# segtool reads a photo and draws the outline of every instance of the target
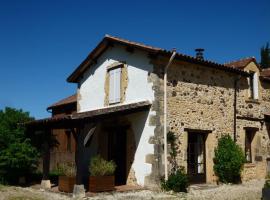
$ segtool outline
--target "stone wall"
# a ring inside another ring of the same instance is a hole
[[[236,74],[208,67],[181,61],[174,61],[168,70],[167,97],[168,95],[168,130],[174,132],[177,136],[177,164],[187,168],[187,150],[188,130],[199,130],[208,132],[207,138],[205,142],[206,148],[206,182],[215,182],[216,178],[213,169],[213,164],[214,150],[217,145],[218,138],[225,134],[230,134],[233,138],[234,130],[234,125],[236,122],[236,129],[237,143],[241,145],[244,151],[245,139],[245,133],[244,128],[249,127],[258,128],[259,130],[256,134],[253,142],[254,168],[245,169],[246,174],[250,174],[255,173],[255,177],[261,177],[265,176],[265,161],[270,149],[266,150],[269,145],[269,135],[263,123],[263,110],[269,108],[269,102],[264,101],[270,98],[269,94],[269,86],[264,87],[260,83],[260,102],[248,99],[248,81],[246,77],[242,77]],[[163,149],[161,145],[163,141],[163,69],[167,62],[166,59],[161,58],[152,60],[154,67],[154,71],[158,77],[153,79],[153,88],[155,92],[155,100],[152,107],[158,114],[152,118],[156,124],[155,135],[152,141],[155,141],[156,150],[154,155],[163,161]],[[153,173],[163,175],[164,165],[162,161],[159,166]],[[237,79],[237,88],[236,92],[237,96],[236,109],[234,107],[235,82]],[[255,156],[262,156],[262,161],[255,161]],[[236,111],[237,120],[234,119],[234,112]]]

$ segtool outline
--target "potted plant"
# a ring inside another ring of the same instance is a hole
[[[270,199],[270,178],[269,180],[270,175],[270,173],[266,179],[264,186],[264,188],[262,190],[262,198],[263,200],[267,200]]]
[[[59,174],[61,174],[58,178],[58,187],[59,191],[68,192],[66,193],[71,193],[73,192],[73,188],[75,184],[76,178],[76,166],[74,162],[65,162],[67,163],[62,163],[58,166]]]
[[[116,168],[116,164],[112,161],[107,161],[103,159],[100,155],[98,155],[91,159],[91,161],[89,167],[90,174],[89,181],[89,191],[92,192],[110,191],[114,190],[115,182],[114,173]]]

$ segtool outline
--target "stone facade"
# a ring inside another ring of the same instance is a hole
[[[249,99],[249,93],[248,78],[240,76],[236,74],[208,67],[181,61],[174,61],[168,70],[167,97],[168,95],[168,130],[174,132],[177,137],[176,145],[177,151],[177,162],[179,166],[184,166],[187,170],[188,135],[190,131],[203,132],[207,132],[205,143],[205,152],[206,182],[215,182],[217,178],[214,173],[213,166],[214,150],[220,137],[225,134],[229,134],[234,138],[234,128],[236,128],[236,135],[237,143],[245,149],[245,128],[253,128],[257,130],[252,141],[252,163],[245,165],[243,172],[243,181],[255,178],[263,178],[266,174],[266,159],[269,154],[269,131],[267,131],[267,125],[264,121],[264,111],[270,108],[269,93],[269,84],[264,82],[259,82],[259,99],[255,100]],[[162,160],[163,150],[160,145],[163,141],[163,73],[163,69],[166,64],[167,60],[163,58],[155,59],[152,61],[155,66],[154,71],[158,76],[158,80],[150,77],[154,84],[155,98],[152,108],[157,111],[157,116],[153,117],[154,124],[156,122],[155,138],[150,141],[156,141],[156,147],[155,156]],[[256,64],[252,62],[245,69],[260,72]],[[151,173],[163,175],[163,168],[161,165],[157,170]],[[236,108],[234,107],[235,103],[235,93],[236,95]]]

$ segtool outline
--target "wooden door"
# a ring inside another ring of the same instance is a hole
[[[116,164],[115,179],[115,184],[118,185],[125,185],[127,177],[126,176],[126,132],[124,128],[118,127],[117,128],[113,128],[113,130],[111,130],[108,136],[108,146],[109,144],[108,153],[108,158],[109,160],[113,160]]]

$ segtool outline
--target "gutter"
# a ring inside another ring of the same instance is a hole
[[[165,180],[168,180],[168,165],[167,154],[168,156],[167,147],[167,73],[168,69],[171,64],[173,60],[176,55],[176,51],[177,50],[173,49],[172,54],[166,66],[165,65],[164,74],[164,158]]]
[[[234,130],[234,142],[238,141],[237,140],[236,125],[237,127],[237,112],[236,114],[237,108],[237,99],[238,83],[239,79],[240,81],[241,76],[237,76],[237,77],[234,81],[234,102],[233,107],[234,105],[234,125],[233,123],[234,127],[233,126]]]

